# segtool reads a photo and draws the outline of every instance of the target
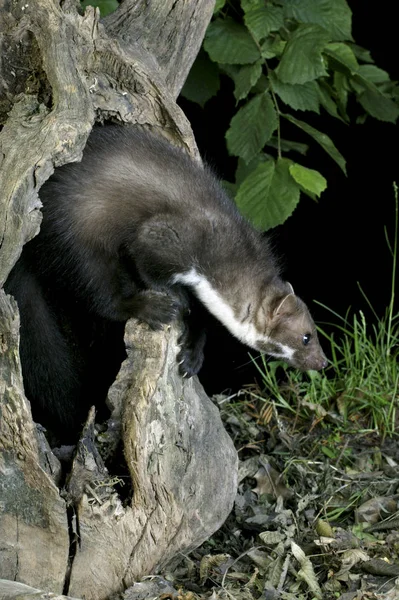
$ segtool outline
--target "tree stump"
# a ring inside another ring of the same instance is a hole
[[[109,393],[110,416],[106,433],[95,433],[95,410],[90,412],[66,480],[57,456],[50,450],[43,433],[32,421],[29,403],[25,397],[18,352],[19,324],[16,302],[0,289],[0,579],[0,599],[40,595],[39,590],[99,600],[124,589],[143,576],[159,570],[209,537],[227,517],[234,501],[237,478],[237,455],[216,410],[196,378],[184,380],[177,373],[176,358],[179,324],[156,333],[133,319],[126,328],[127,357]],[[175,101],[197,52],[213,9],[213,0],[126,0],[114,14],[100,22],[98,12],[90,7],[80,16],[75,0],[64,0],[61,7],[53,0],[0,0],[0,122],[4,125],[0,135],[0,284],[4,283],[26,242],[38,232],[40,221],[39,189],[57,166],[78,159],[95,119],[144,124],[182,146],[198,160],[198,154],[189,124]],[[126,483],[123,487],[110,466],[113,454],[125,465]],[[13,587],[11,581],[31,585],[35,590]]]

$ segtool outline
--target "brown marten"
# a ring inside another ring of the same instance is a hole
[[[6,291],[16,297],[21,315],[21,357],[26,395],[31,400],[34,418],[55,431],[63,438],[78,429],[96,395],[101,359],[111,367],[106,384],[110,386],[123,356],[123,326],[127,319],[135,317],[156,328],[181,316],[184,324],[178,361],[182,375],[192,376],[201,369],[205,339],[198,305],[202,305],[234,335],[250,347],[284,360],[298,369],[320,369],[326,366],[326,360],[318,341],[315,325],[305,304],[295,294],[290,284],[282,280],[267,239],[242,217],[210,169],[195,162],[182,151],[163,140],[134,126],[111,126],[95,129],[90,136],[80,163],[68,164],[58,169],[40,191],[43,219],[40,234],[27,244],[6,285]]]

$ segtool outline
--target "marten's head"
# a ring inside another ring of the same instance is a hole
[[[327,360],[319,343],[315,324],[305,304],[294,292],[291,285],[277,278],[267,285],[246,285],[233,281],[230,286],[223,285],[218,289],[204,276],[193,269],[174,278],[174,282],[182,283],[191,287],[199,299],[218,320],[223,323],[232,334],[244,343],[257,350],[283,360],[294,367],[303,370],[319,370],[327,366]]]
[[[319,370],[327,367],[327,361],[319,342],[315,324],[305,304],[292,290],[286,295],[268,299],[266,307],[261,307],[260,312],[264,315],[261,319],[264,325],[260,327],[259,336],[255,342],[254,347],[262,352],[269,354],[274,357],[283,359],[292,366],[301,370]]]

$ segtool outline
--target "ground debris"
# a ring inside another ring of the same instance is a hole
[[[132,586],[122,595],[118,596],[118,600],[151,600],[155,598],[159,598],[163,600],[188,600],[190,598],[178,597],[178,591],[172,585],[172,584],[162,577],[155,576],[153,577],[149,577],[141,582],[136,583]],[[115,597],[113,600],[117,600]]]
[[[183,593],[193,592],[192,600],[399,600],[399,529],[398,522],[399,474],[391,468],[397,459],[395,444],[381,442],[374,432],[344,433],[333,421],[327,428],[325,420],[317,426],[306,427],[291,415],[290,420],[285,415],[263,417],[253,401],[230,404],[218,398],[226,426],[240,454],[239,485],[232,512],[224,525],[211,539],[183,560],[175,571],[166,576]],[[322,448],[332,448],[334,452],[322,452]]]

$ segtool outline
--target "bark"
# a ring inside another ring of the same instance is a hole
[[[201,2],[154,2],[147,6],[142,2],[123,4],[120,10],[108,16],[105,20],[106,31],[111,35],[116,35],[132,46],[145,49],[151,57],[157,61],[157,71],[161,74],[168,89],[174,99],[178,96],[188,74],[190,68],[199,50],[208,22],[203,13],[210,15],[214,4],[214,0],[209,0]],[[184,27],[176,27],[176,23],[184,23]]]
[[[41,587],[58,592],[62,591],[70,543],[65,502],[59,495],[59,489],[41,466],[35,428],[30,415],[30,408],[23,394],[22,378],[18,356],[18,320],[15,302],[1,294],[0,301],[1,358],[0,363],[0,564],[0,577],[36,584],[36,572]]]
[[[48,600],[49,596],[48,592],[43,592],[38,589],[32,587],[18,582],[0,579],[0,596],[1,600]],[[51,596],[51,600],[78,600],[68,596],[56,594]]]
[[[16,303],[0,289],[0,578],[21,582],[43,590],[99,600],[125,588],[144,575],[158,571],[178,555],[197,546],[221,525],[231,508],[236,488],[237,458],[231,442],[223,430],[218,412],[195,379],[183,381],[176,371],[176,341],[178,326],[156,333],[132,320],[125,331],[128,357],[108,395],[112,413],[107,432],[99,442],[94,433],[94,410],[90,413],[64,486],[59,461],[50,449],[42,432],[32,422],[29,403],[24,396],[18,349],[18,313]],[[57,166],[78,159],[95,120],[110,119],[145,125],[181,145],[194,157],[199,158],[190,127],[175,100],[197,52],[213,8],[212,0],[126,0],[115,13],[100,23],[98,12],[89,7],[83,16],[79,15],[73,0],[65,0],[61,6],[54,0],[0,0],[0,119],[4,126],[0,135],[0,284],[4,283],[26,242],[37,233],[40,225],[39,189]],[[130,482],[122,493],[118,481],[104,465],[104,458],[117,453],[122,444]],[[0,598],[14,597],[8,583],[0,582]]]

